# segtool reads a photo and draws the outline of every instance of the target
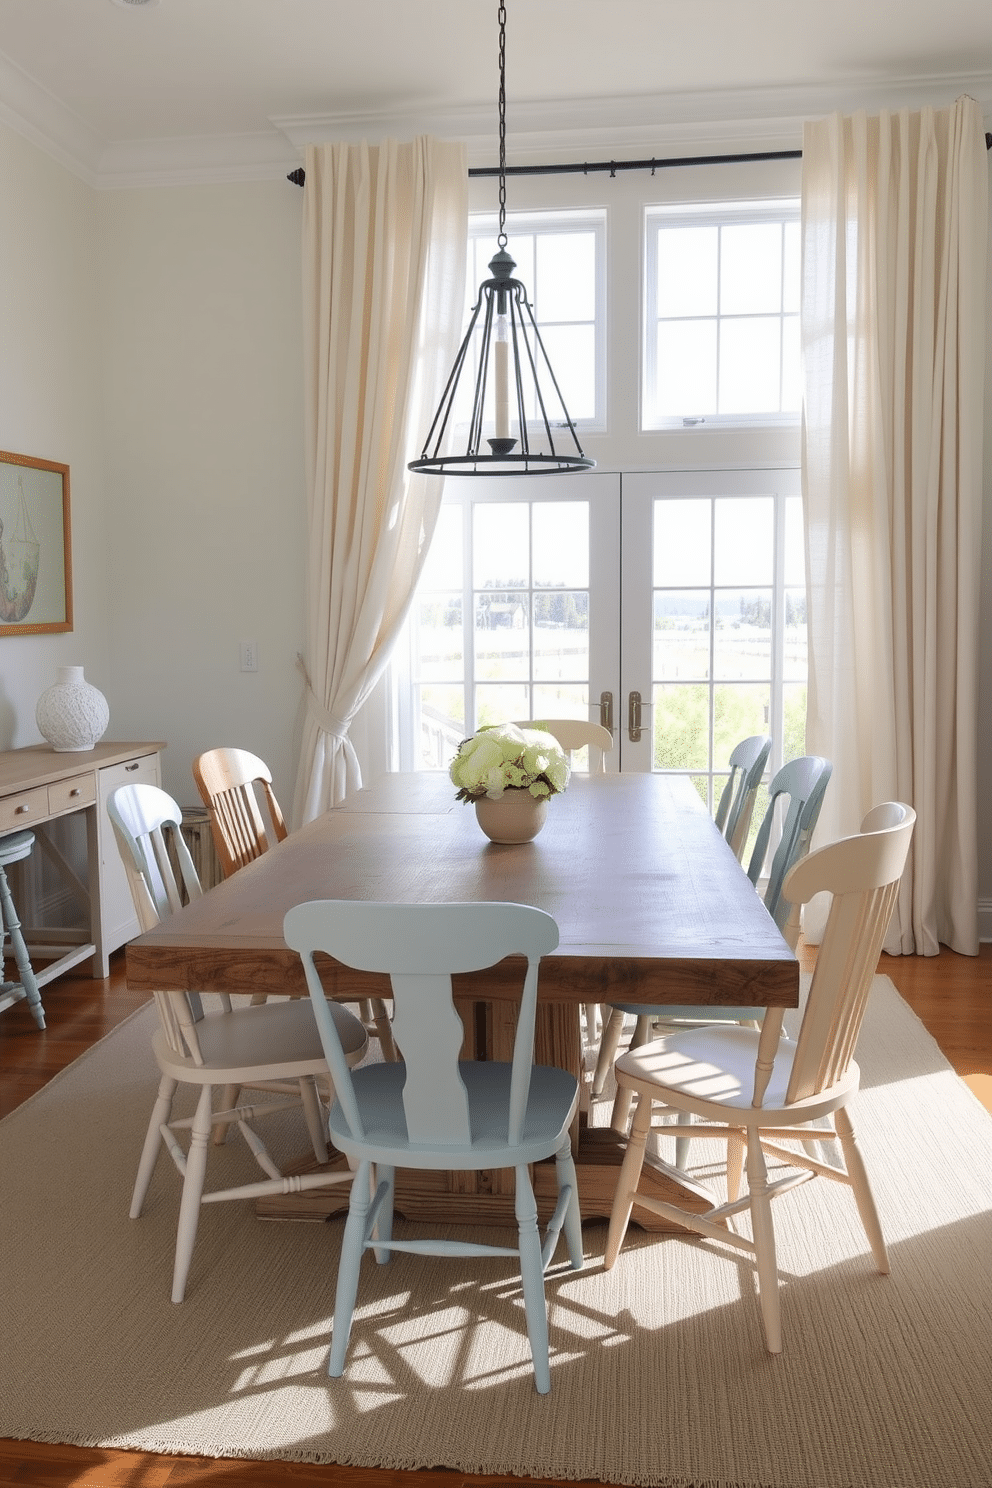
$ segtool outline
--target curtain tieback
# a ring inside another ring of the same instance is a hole
[[[308,712],[311,720],[317,724],[325,734],[340,742],[344,742],[347,738],[350,720],[341,720],[330,713],[318,699],[311,689],[308,689]]]

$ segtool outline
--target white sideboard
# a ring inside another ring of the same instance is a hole
[[[161,785],[160,743],[101,742],[89,751],[57,752],[45,744],[0,753],[0,832],[38,828],[36,845],[72,882],[75,890],[88,902],[89,920],[88,937],[51,945],[58,954],[37,973],[40,986],[92,955],[94,978],[107,977],[110,953],[140,932],[106,806],[109,795],[120,785],[137,782]],[[83,884],[45,832],[46,823],[79,811],[85,813],[87,848],[87,881]]]

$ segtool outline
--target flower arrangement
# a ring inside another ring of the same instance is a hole
[[[506,789],[526,790],[538,800],[565,791],[571,773],[568,758],[555,736],[538,728],[523,729],[513,723],[483,728],[461,744],[449,770],[451,781],[459,787],[455,799],[474,802],[486,797],[499,800]]]

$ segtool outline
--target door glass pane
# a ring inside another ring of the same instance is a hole
[[[653,582],[656,587],[709,585],[711,578],[710,534],[712,517],[711,512],[712,504],[708,498],[696,499],[674,499],[655,502],[653,512],[654,527]]]
[[[769,678],[771,674],[772,590],[738,590],[720,589],[716,595],[716,615],[714,631],[714,677],[726,680],[741,678]]]
[[[771,584],[774,576],[774,502],[772,497],[720,499],[715,501],[714,581],[716,585]]]
[[[524,590],[494,588],[476,592],[475,649],[475,673],[479,681],[529,680],[531,632],[528,593]]]
[[[709,687],[705,684],[671,685],[655,685],[653,696],[654,716],[654,769],[664,771],[709,770]]]
[[[769,732],[770,704],[770,682],[759,684],[716,685],[713,690],[713,711],[714,759],[726,762],[732,749],[744,738]]]
[[[658,680],[674,680],[707,679],[710,674],[710,620],[711,592],[708,587],[704,590],[656,590],[654,596],[654,677]]]

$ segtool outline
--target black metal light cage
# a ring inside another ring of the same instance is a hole
[[[593,468],[596,462],[584,455],[552,368],[524,284],[511,276],[517,265],[506,249],[505,130],[505,0],[499,0],[499,220],[498,249],[488,266],[493,277],[481,284],[468,329],[459,349],[419,459],[409,462],[409,470],[434,474],[487,475],[559,473]],[[501,341],[506,335],[506,429],[497,416],[496,437],[486,437],[489,453],[483,452],[483,429],[494,337]],[[446,442],[455,436],[455,399],[481,317],[478,360],[465,453],[443,453]],[[540,416],[530,419],[537,435],[543,426],[543,448],[533,448],[528,423],[528,401]],[[509,435],[509,405],[515,409],[519,439]],[[548,379],[556,402],[549,410]],[[505,318],[505,325],[496,330],[497,316]],[[559,431],[559,442],[556,446],[554,429]]]

